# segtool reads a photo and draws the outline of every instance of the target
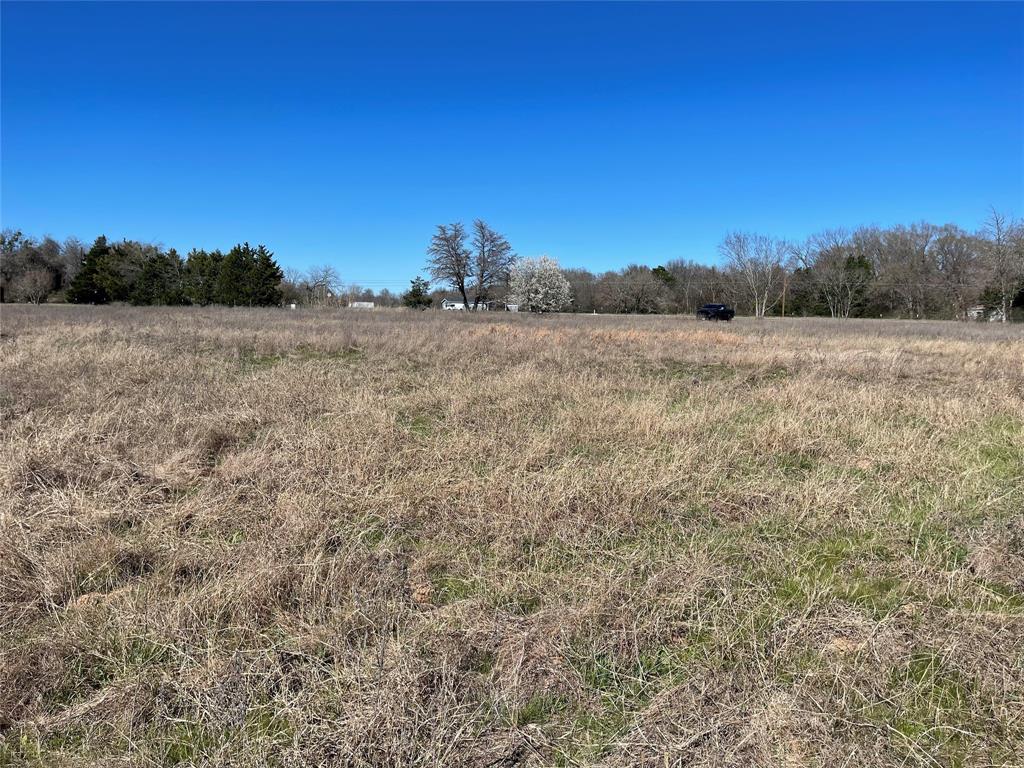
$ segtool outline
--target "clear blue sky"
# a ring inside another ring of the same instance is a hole
[[[336,264],[346,281],[400,288],[423,267],[425,248],[436,223],[482,217],[506,234],[521,255],[548,253],[567,265],[599,270],[682,257],[711,262],[722,234],[734,227],[796,238],[829,226],[929,221],[977,227],[991,204],[1017,216],[1024,213],[1024,4],[563,4],[2,3],[2,224],[37,235],[134,237],[176,247],[228,247],[238,240],[267,243],[285,266]]]

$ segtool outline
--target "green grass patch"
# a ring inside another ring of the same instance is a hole
[[[685,380],[694,384],[704,384],[734,379],[737,373],[736,368],[723,363],[707,363],[681,360],[667,362],[662,370],[662,374],[673,380]]]
[[[448,573],[431,574],[431,580],[438,603],[444,605],[467,599],[479,594],[480,586],[475,580],[464,578]]]
[[[534,613],[542,607],[542,597],[540,591],[530,590],[531,591],[500,594],[492,601],[495,607],[514,614],[524,616]]]
[[[915,559],[932,565],[943,570],[950,571],[957,570],[965,566],[968,556],[968,551],[962,544],[953,537],[945,526],[933,523],[923,523],[913,535],[910,542],[910,552]]]
[[[439,414],[429,411],[419,411],[408,413],[400,413],[397,418],[398,424],[412,434],[419,437],[428,437],[435,433],[442,420]]]
[[[355,347],[349,347],[337,350],[323,350],[308,346],[299,346],[288,356],[292,359],[303,361],[338,361],[353,362],[365,358],[365,353],[362,349]]]
[[[818,466],[818,459],[812,453],[798,449],[794,449],[777,454],[774,457],[775,466],[787,475],[796,476],[800,476],[808,474]]]
[[[577,766],[590,763],[610,752],[615,742],[628,727],[631,721],[628,715],[622,711],[607,708],[599,712],[582,712],[573,721],[573,736],[571,740],[572,749],[556,755],[555,766]]]
[[[49,690],[44,700],[47,704],[58,708],[72,705],[90,697],[96,692],[120,679],[132,676],[135,672],[147,670],[165,663],[172,655],[167,647],[153,639],[139,635],[127,636],[108,630],[99,634],[100,646],[90,649],[83,649],[67,660],[66,684]]]
[[[877,618],[884,617],[908,600],[920,598],[901,577],[890,573],[886,564],[896,558],[897,554],[883,537],[870,532],[848,531],[843,535],[806,543],[794,552],[786,572],[774,575],[767,574],[762,578],[776,584],[775,595],[784,607],[803,609],[813,604],[837,600],[849,603]]]
[[[526,725],[533,724],[542,725],[569,708],[570,703],[563,697],[547,694],[540,694],[532,697],[513,714],[512,725],[520,727]]]
[[[471,653],[471,669],[478,674],[486,676],[490,675],[497,662],[497,657],[494,652],[487,650],[478,650]]]
[[[708,642],[707,635],[695,635],[688,643],[670,646],[660,646],[644,652],[634,658],[623,659],[610,652],[593,649],[581,649],[571,656],[570,662],[588,688],[597,693],[607,702],[628,710],[637,710],[648,704],[652,696],[664,687],[680,680],[685,671]]]
[[[219,745],[217,740],[212,737],[200,723],[178,722],[169,725],[159,741],[164,765],[179,765],[199,762],[202,758],[211,757]]]
[[[791,373],[787,367],[781,364],[773,364],[766,367],[756,369],[747,374],[745,378],[745,382],[752,385],[769,384],[782,381],[790,377]]]
[[[616,741],[659,692],[682,682],[696,661],[707,654],[712,642],[711,634],[695,633],[683,643],[659,646],[630,659],[623,659],[608,651],[579,645],[569,654],[569,661],[589,690],[597,696],[597,706],[578,711],[572,722],[572,738],[566,741],[566,750],[556,753],[555,765],[574,765],[587,764],[610,752]]]
[[[64,731],[43,736],[26,734],[16,729],[6,732],[0,740],[0,768],[49,768],[70,763],[74,760],[80,760],[90,754],[87,748],[87,734],[80,728],[76,727]]]
[[[290,741],[294,733],[294,729],[290,721],[282,714],[270,706],[264,706],[251,711],[247,714],[244,729],[246,738],[278,744],[285,744]]]
[[[999,480],[1011,480],[1024,478],[1024,422],[1007,415],[1000,415],[991,418],[979,427],[977,431],[967,436],[968,444],[968,455],[989,474],[993,478]]]
[[[934,765],[963,766],[971,763],[973,751],[986,727],[973,701],[977,694],[974,684],[948,665],[940,654],[930,649],[922,649],[912,654],[905,664],[890,670],[887,695],[884,701],[871,702],[861,710],[869,722],[883,725],[889,732],[899,737],[891,740],[892,747],[906,759],[919,762],[922,755],[929,755]]]
[[[848,576],[842,579],[835,594],[838,598],[862,609],[866,609],[875,619],[885,618],[900,606],[909,601],[918,600],[922,597],[900,576],[867,574],[861,568],[855,568]]]
[[[241,349],[237,351],[237,363],[239,371],[243,373],[253,373],[273,367],[284,360],[284,355],[273,353],[260,353],[252,349]]]

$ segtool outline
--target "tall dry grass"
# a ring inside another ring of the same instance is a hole
[[[742,320],[727,326],[674,318],[468,316],[441,314],[3,306],[0,321],[0,765],[434,766],[1021,765],[1024,742],[1024,335],[1016,328],[929,323]]]

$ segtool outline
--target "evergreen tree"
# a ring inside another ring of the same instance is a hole
[[[254,255],[254,263],[251,276],[250,303],[255,306],[276,306],[280,304],[282,299],[281,283],[284,277],[283,272],[274,259],[272,253],[263,245],[258,245]]]
[[[247,306],[251,304],[252,291],[251,286],[251,279],[255,260],[250,246],[246,243],[234,247],[225,255],[219,266],[215,287],[214,302],[229,306]]]
[[[176,251],[172,249],[166,253],[156,250],[147,258],[139,275],[130,298],[131,303],[137,305],[180,305],[189,303],[184,290],[183,277],[184,269],[182,261]]]
[[[432,305],[433,299],[428,293],[430,283],[421,277],[416,277],[411,282],[411,288],[402,297],[402,301],[405,306],[416,309],[427,309]]]
[[[810,268],[799,267],[794,270],[789,282],[786,306],[786,314],[793,316],[804,316],[827,315],[829,310],[822,298],[822,294],[814,273]]]
[[[91,248],[85,255],[78,273],[72,281],[66,293],[66,300],[72,303],[105,304],[109,302],[109,297],[99,278],[101,269],[110,252],[106,237],[101,235],[95,241]]]
[[[138,283],[147,260],[159,252],[156,247],[133,241],[124,240],[109,248],[105,256],[97,262],[96,283],[106,294],[108,301],[115,302],[129,301]]]
[[[254,248],[247,243],[235,245],[224,257],[220,264],[216,283],[215,298],[218,303],[234,306],[274,306],[280,304],[282,295],[281,284],[284,276],[272,253],[263,244]]]
[[[659,265],[651,270],[652,275],[667,286],[672,287],[675,283],[675,276],[664,266]]]
[[[204,250],[194,249],[188,255],[184,269],[184,290],[191,303],[204,306],[216,303],[219,272],[224,256],[219,250],[208,252]]]

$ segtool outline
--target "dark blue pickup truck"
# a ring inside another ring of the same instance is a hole
[[[696,318],[699,320],[720,321],[731,321],[735,315],[735,310],[723,304],[706,304],[696,311]]]

